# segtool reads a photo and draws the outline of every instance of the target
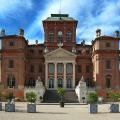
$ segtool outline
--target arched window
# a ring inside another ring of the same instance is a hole
[[[111,75],[107,75],[105,79],[105,84],[106,88],[110,88],[111,86]]]
[[[90,78],[86,78],[85,80],[87,88],[88,87],[92,87],[92,80]]]
[[[25,80],[25,84],[24,82],[25,87],[35,87],[36,82],[35,82],[34,78],[29,78],[29,80]]]
[[[49,88],[54,88],[54,78],[50,77],[52,78],[49,78]]]
[[[62,31],[58,31],[58,35],[57,33],[58,39],[58,43],[62,43],[63,39],[63,35]]]
[[[68,31],[70,32],[67,32],[67,40],[71,40],[72,38],[72,32]]]
[[[63,86],[63,79],[64,78],[60,77],[58,79],[58,87],[62,88]]]
[[[67,88],[72,88],[72,78],[68,77],[67,80]]]
[[[10,74],[12,75],[8,75],[7,81],[7,85],[10,89],[11,88],[15,87],[16,82],[15,84],[15,79],[14,75]]]
[[[48,39],[49,42],[54,42],[54,33],[53,32],[49,32],[49,38],[48,36],[49,41]]]

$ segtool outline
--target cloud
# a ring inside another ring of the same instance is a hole
[[[7,17],[17,17],[15,16],[19,15],[20,12],[22,12],[27,9],[31,9],[32,7],[32,0],[0,0],[0,18],[5,19]]]
[[[102,29],[102,34],[105,35],[113,35],[113,32],[116,30],[120,30],[119,23],[120,25],[120,0],[115,0],[117,1],[111,0],[81,0],[77,1],[73,0],[61,0],[61,13],[67,13],[74,18],[78,20],[77,35],[77,41],[79,42],[84,39],[86,40],[86,43],[90,44],[91,40],[94,39],[95,35],[95,30],[98,28]],[[43,20],[50,16],[51,13],[59,13],[60,7],[59,1],[53,0],[50,1],[48,0],[48,2],[44,3],[47,5],[41,11],[40,8],[38,14],[36,17],[34,21],[29,27],[27,30],[27,32],[26,36],[29,38],[36,38],[36,37],[40,31],[42,33],[42,37],[41,40],[44,37],[43,32],[42,20]],[[43,43],[44,40],[42,40]],[[41,37],[40,35],[39,38]]]
[[[44,34],[43,31],[42,20],[43,20],[50,16],[52,12],[53,13],[57,13],[58,14],[60,10],[60,6],[59,1],[53,0],[49,1],[49,0],[48,1],[45,7],[42,11],[40,10],[37,17],[36,18],[30,27],[27,29],[26,34],[26,35],[28,39],[32,37],[33,39],[40,30],[42,34]],[[61,0],[61,13],[70,13],[70,16],[75,17],[77,17],[80,11],[80,8],[86,4],[87,4],[87,1],[86,0],[84,1],[76,1],[76,5],[74,1],[75,0]],[[89,3],[89,7],[90,9],[90,5]],[[92,1],[94,0],[89,0]],[[43,39],[42,42],[44,41]]]

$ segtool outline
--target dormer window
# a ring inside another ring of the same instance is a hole
[[[63,38],[63,34],[62,31],[58,31],[58,43],[62,43]]]
[[[67,32],[67,40],[71,40],[72,38],[72,32],[68,31],[70,32]]]
[[[15,45],[14,41],[10,41],[9,45],[12,46],[14,46]]]

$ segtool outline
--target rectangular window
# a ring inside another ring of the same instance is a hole
[[[106,42],[106,47],[111,47],[111,43],[110,42]]]
[[[80,50],[77,51],[79,55],[80,54],[83,52]]]
[[[54,33],[53,32],[49,32],[49,42],[54,42]]]
[[[58,63],[57,66],[57,73],[59,74],[63,74],[63,64],[62,63]]]
[[[72,74],[73,72],[73,68],[72,63],[67,63],[66,68],[67,75],[68,74]]]
[[[80,65],[78,65],[77,68],[78,73],[81,73],[82,71],[82,66]]]
[[[12,46],[14,46],[15,45],[14,41],[10,41],[9,45]]]
[[[39,73],[42,73],[42,65],[39,65]]]
[[[31,48],[30,53],[33,54],[34,52],[33,48],[32,50]]]
[[[88,65],[86,65],[86,73],[90,73],[90,66]]]
[[[30,67],[30,72],[33,73],[34,71],[34,66],[32,64]]]
[[[54,69],[55,71],[54,64],[53,63],[49,63],[48,70],[49,74],[54,74]]]
[[[108,60],[106,62],[106,69],[111,69],[111,62],[112,61]]]
[[[71,40],[72,38],[72,32],[68,31],[70,32],[67,32],[67,40]]]
[[[42,50],[39,50],[39,54],[42,54]]]
[[[14,61],[13,60],[9,60],[9,66],[7,67],[11,68],[14,68]]]

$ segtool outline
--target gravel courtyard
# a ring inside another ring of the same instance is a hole
[[[27,113],[26,111],[26,107],[27,103],[16,103],[16,112],[11,112],[0,111],[0,120],[120,120],[120,113],[109,113],[108,109],[109,105],[110,104],[106,104],[100,105],[99,106],[98,114],[89,114],[88,109],[88,105],[78,105],[66,104],[64,108],[60,108],[58,104],[52,105],[37,105],[37,113]],[[3,105],[3,110],[4,108],[4,103]]]

